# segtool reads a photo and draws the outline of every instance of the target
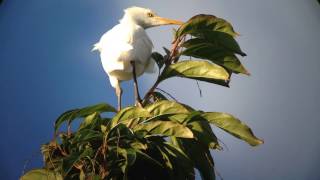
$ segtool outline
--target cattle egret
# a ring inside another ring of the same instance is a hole
[[[103,34],[99,42],[94,45],[93,51],[97,50],[100,52],[100,56],[104,70],[108,74],[111,85],[114,87],[118,100],[118,110],[121,110],[121,100],[122,90],[119,82],[132,79],[134,80],[134,88],[136,105],[141,105],[141,99],[139,95],[138,86],[136,77],[140,76],[145,72],[152,73],[154,68],[155,63],[151,56],[153,46],[152,42],[146,33],[144,29],[157,26],[174,24],[181,25],[183,22],[157,16],[152,10],[139,7],[131,7],[124,10],[124,15],[117,25],[107,32]]]

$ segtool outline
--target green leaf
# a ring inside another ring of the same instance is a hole
[[[159,53],[157,52],[153,52],[151,55],[151,56],[155,61],[157,64],[160,70],[162,68],[165,62],[163,61],[165,60],[163,56]]]
[[[165,97],[167,96],[165,96],[159,92],[155,91],[150,95],[153,97],[153,98],[155,102],[163,100],[169,100]]]
[[[206,112],[208,113],[203,113],[202,117],[203,117],[211,123],[216,126],[220,128],[234,136],[245,141],[252,146],[256,146],[264,143],[263,142],[263,141],[257,138],[249,127],[238,119],[229,114],[225,113],[215,112]]]
[[[93,156],[93,149],[89,147],[88,147],[82,152],[75,152],[64,158],[63,161],[62,165],[63,171],[63,175],[66,176],[71,170],[75,164],[76,163],[81,159],[88,156],[90,157]]]
[[[116,109],[113,107],[107,104],[103,103],[92,106],[86,107],[84,108],[71,110],[64,113],[55,121],[54,129],[55,127],[55,132],[57,132],[62,123],[66,121],[70,122],[77,118],[82,117],[84,117],[92,114],[95,112],[99,113],[106,112],[116,112]]]
[[[220,145],[219,145],[217,137],[216,137],[207,121],[193,121],[187,125],[192,131],[195,137],[201,144],[207,148],[216,149],[221,149]]]
[[[194,177],[193,163],[192,162],[188,157],[178,146],[174,146],[173,144],[165,143],[161,143],[163,144],[158,144],[157,147],[161,154],[163,158],[167,168],[171,171],[173,175],[173,179],[188,179],[191,177],[189,176]]]
[[[100,131],[96,131],[89,129],[84,129],[80,131],[77,131],[74,138],[73,139],[73,143],[78,144],[82,144],[88,142],[96,141],[98,140],[102,140],[103,136],[103,135]]]
[[[22,180],[63,180],[63,177],[59,174],[56,172],[44,169],[33,169],[25,174],[19,179]]]
[[[196,140],[192,139],[185,139],[172,137],[171,139],[173,144],[174,145],[180,147],[188,156],[192,161],[194,164],[195,168],[199,170],[202,179],[207,180],[215,180],[214,166],[214,162],[210,153],[209,149],[202,146]]]
[[[193,110],[192,109],[186,105],[173,101],[166,100],[162,100],[149,105],[145,107],[145,108],[154,116],[144,121],[145,122],[147,122],[155,120],[170,120],[182,124],[184,120],[188,115],[189,112]]]
[[[112,125],[111,124],[111,128],[115,126],[119,123],[123,123],[126,124],[125,121],[126,121],[137,118],[147,118],[151,116],[151,115],[146,109],[139,107],[133,106],[122,109],[120,112],[119,111],[116,115],[111,121]]]
[[[191,130],[185,126],[175,122],[167,121],[163,121],[155,120],[157,121],[153,121],[146,123],[136,125],[133,130],[136,132],[144,132],[146,136],[152,136],[156,135],[167,136],[171,136],[187,138],[193,138],[193,134]]]
[[[193,17],[184,24],[179,28],[176,34],[176,37],[180,37],[187,34],[194,33],[200,31],[206,30],[223,32],[228,34],[234,37],[238,35],[234,30],[231,24],[225,20],[224,19],[213,16],[213,15],[200,14]]]
[[[175,64],[170,65],[162,74],[163,75],[159,78],[161,82],[162,81],[169,78],[177,76],[179,77],[186,78],[194,79],[204,81],[211,83],[222,85],[228,87],[229,77],[229,73],[222,67],[205,61],[201,61],[185,60],[187,61],[182,61]]]
[[[180,53],[187,56],[192,56],[192,57],[210,60],[210,61],[223,67],[233,72],[237,73],[241,73],[249,75],[248,71],[245,68],[241,63],[239,59],[231,52],[223,47],[219,46],[215,43],[210,42],[206,39],[195,38],[189,40],[185,42],[182,46],[187,48],[185,50]]]
[[[190,113],[189,112],[188,108],[181,104],[173,101],[165,100],[163,100],[149,105],[144,108],[154,116],[160,115],[171,114],[188,113]]]
[[[201,31],[191,34],[196,37],[198,37],[187,41],[183,44],[184,47],[188,47],[189,44],[189,47],[191,43],[195,44],[196,43],[208,43],[217,48],[219,48],[225,51],[238,54],[242,56],[246,56],[246,55],[240,48],[240,47],[234,38],[230,35],[226,33],[215,31],[209,31],[203,30],[205,31]]]
[[[133,148],[127,148],[129,149],[121,148],[118,147],[117,150],[117,154],[118,152],[120,156],[121,155],[125,160],[125,164],[124,162],[121,166],[121,169],[122,171],[125,175],[126,176],[129,166],[132,166],[136,160],[137,157],[136,152]]]
[[[90,128],[88,129],[93,129],[97,127],[100,119],[100,117],[99,113],[95,112],[92,114],[87,116],[80,125],[78,129],[79,131],[83,129]]]

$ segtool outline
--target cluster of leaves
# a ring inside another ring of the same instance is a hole
[[[103,117],[103,113],[110,112],[116,112],[114,108],[106,104],[100,104],[89,107],[67,111],[58,118],[55,124],[56,138],[51,142],[42,146],[42,151],[45,163],[45,168],[30,171],[21,178],[25,180],[40,178],[46,179],[157,179],[194,179],[194,170],[198,169],[203,179],[215,179],[214,164],[209,149],[221,149],[217,138],[211,129],[210,124],[214,125],[254,146],[263,142],[255,137],[249,127],[231,115],[225,113],[197,111],[183,104],[172,101],[158,99],[153,103],[148,105],[143,108],[132,106],[123,109],[112,117]],[[57,133],[63,123],[71,124],[74,120],[81,118],[82,122],[76,132],[72,133],[70,131]]]
[[[263,143],[263,141],[254,136],[250,128],[232,115],[218,112],[205,112],[194,109],[184,104],[170,100],[156,89],[159,83],[166,79],[173,77],[180,77],[199,80],[225,86],[229,85],[231,73],[238,73],[249,74],[236,55],[245,56],[234,38],[237,34],[229,22],[211,15],[197,15],[181,26],[175,33],[175,39],[171,50],[167,50],[164,56],[156,52],[152,54],[159,67],[159,76],[155,83],[146,94],[143,100],[143,107],[130,106],[118,112],[111,106],[107,104],[100,104],[84,108],[67,111],[58,118],[55,123],[55,138],[49,143],[41,146],[45,164],[44,168],[30,171],[22,177],[23,180],[40,179],[195,179],[195,170],[199,171],[202,179],[215,179],[214,162],[210,153],[211,149],[218,150],[222,149],[211,127],[213,125],[242,140],[253,146]],[[76,132],[71,132],[71,123],[77,119],[81,119],[81,123]],[[191,56],[198,60],[180,60],[180,57]],[[67,131],[59,131],[64,123],[67,127]]]

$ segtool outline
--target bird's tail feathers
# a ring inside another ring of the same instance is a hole
[[[94,46],[91,51],[91,52],[95,51],[100,50],[100,45],[101,44],[97,43],[92,46]]]

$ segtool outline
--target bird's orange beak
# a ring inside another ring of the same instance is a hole
[[[182,25],[184,22],[176,20],[166,18],[160,17],[154,17],[157,22],[158,25]]]

